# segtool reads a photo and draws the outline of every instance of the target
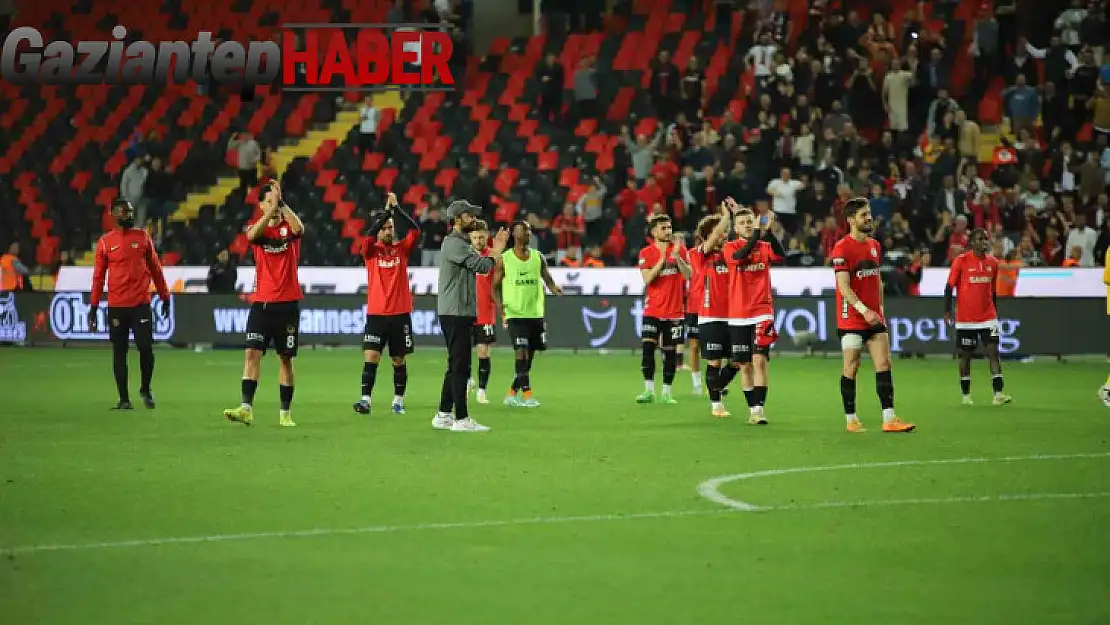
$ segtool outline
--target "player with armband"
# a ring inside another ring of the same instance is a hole
[[[496,266],[490,272],[483,274],[476,274],[477,317],[473,333],[473,341],[478,361],[478,380],[471,379],[468,386],[472,389],[477,388],[476,401],[480,404],[489,404],[487,389],[492,370],[492,364],[490,352],[491,346],[496,345],[496,335],[497,311],[500,307],[493,284],[501,268]],[[477,220],[469,234],[472,246],[484,257],[489,256],[489,226],[484,220]]]
[[[890,339],[883,312],[883,287],[880,272],[880,245],[869,235],[875,230],[869,202],[866,198],[858,197],[847,200],[842,211],[851,231],[834,245],[830,257],[836,278],[837,325],[842,347],[843,361],[840,388],[848,433],[858,433],[866,431],[856,413],[856,378],[864,348],[868,350],[876,372],[876,391],[880,401],[883,420],[882,431],[892,433],[912,432],[916,427],[896,416],[894,406],[894,389],[891,371]]]
[[[732,369],[729,365],[729,356],[731,352],[728,322],[730,271],[722,251],[728,235],[731,213],[727,204],[721,203],[719,214],[704,217],[697,226],[697,236],[700,243],[688,253],[692,275],[691,288],[699,293],[698,299],[688,303],[688,313],[692,312],[696,317],[699,330],[699,343],[706,363],[705,382],[711,405],[711,416],[721,418],[730,416],[722,401],[724,386],[723,371]]]
[[[772,233],[774,213],[768,212],[760,221],[760,228],[756,227],[756,217],[750,209],[737,206],[733,221],[738,238],[724,246],[724,257],[730,268],[729,323],[733,366],[739,368],[743,390],[749,406],[749,425],[766,425],[765,405],[768,396],[770,347],[778,337],[774,327],[774,310],[770,274],[771,263],[783,258],[785,254],[781,244]]]
[[[953,259],[944,293],[945,321],[952,325],[953,288],[955,291],[955,324],[958,347],[960,384],[963,404],[972,405],[971,390],[971,362],[976,347],[981,344],[985,350],[991,372],[994,395],[992,401],[993,405],[1005,405],[1012,401],[1011,397],[1003,393],[1004,384],[999,349],[1000,329],[996,305],[996,291],[995,287],[999,264],[998,260],[987,252],[991,246],[989,234],[983,229],[976,229],[969,235],[970,250]]]

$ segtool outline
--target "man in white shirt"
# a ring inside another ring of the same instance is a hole
[[[769,32],[765,32],[760,35],[758,44],[750,49],[746,59],[751,66],[756,83],[758,93],[762,93],[773,72],[775,55],[778,49],[772,42]]]
[[[367,96],[364,100],[362,105],[359,111],[360,115],[360,134],[358,147],[360,152],[363,157],[367,154],[373,151],[380,119],[380,111],[374,105],[372,96]]]
[[[1097,232],[1086,224],[1086,214],[1078,213],[1075,217],[1075,223],[1067,238],[1065,249],[1070,250],[1077,248],[1082,249],[1082,255],[1079,260],[1079,267],[1095,267],[1094,250],[1098,236]]]
[[[772,199],[772,209],[779,222],[788,233],[793,234],[797,223],[797,194],[806,187],[802,182],[792,179],[790,167],[782,167],[780,173],[780,178],[771,181],[765,190]]]

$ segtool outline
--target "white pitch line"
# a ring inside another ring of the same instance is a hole
[[[540,517],[494,521],[449,522],[400,525],[382,525],[353,528],[332,528],[138,539],[89,543],[35,545],[0,548],[0,556],[45,552],[90,550],[239,541],[273,538],[299,538],[367,534],[380,534],[437,530],[470,529],[540,525],[717,516],[743,512],[781,511],[911,505],[929,505],[1007,501],[1066,500],[1110,498],[1110,492],[1072,493],[1027,493],[1023,494],[879,500],[837,501],[769,506],[758,506],[721,497],[732,503],[726,503],[708,496],[701,488],[710,483],[719,485],[731,481],[765,476],[844,469],[934,464],[948,464],[1057,459],[1110,457],[1110,453],[1094,454],[1041,455],[998,458],[975,458],[864,463],[821,467],[805,467],[790,469],[779,469],[714,478],[703,483],[698,490],[706,498],[726,506],[722,509],[685,510],[639,513]]]
[[[449,522],[402,525],[383,525],[354,528],[321,528],[317,529],[208,535],[201,536],[153,538],[78,544],[33,545],[8,548],[0,548],[0,556],[37,552],[87,550],[235,541],[271,538],[288,538],[443,530],[537,525],[673,518],[699,516],[716,516],[737,512],[730,509],[701,509],[640,513],[540,517],[493,521]]]
[[[849,507],[857,505],[891,505],[921,503],[956,503],[970,501],[1025,500],[1054,498],[1058,499],[1083,497],[1090,498],[1107,496],[1101,493],[1052,494],[1038,495],[1032,494],[977,497],[962,497],[872,501],[867,503],[833,502],[795,506],[763,506],[727,497],[720,492],[720,486],[733,482],[782,475],[857,469],[934,465],[1057,460],[1110,457],[1110,452],[1055,454],[1039,454],[1023,456],[964,458],[928,460],[913,460],[773,469],[714,477],[702,482],[697,489],[699,495],[708,500],[738,511],[749,512],[760,512],[783,509]]]

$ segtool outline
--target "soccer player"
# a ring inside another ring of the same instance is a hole
[[[112,212],[118,227],[103,235],[97,242],[89,311],[87,320],[90,331],[96,332],[99,306],[107,277],[108,294],[107,303],[109,335],[113,350],[113,368],[118,394],[117,410],[133,410],[128,387],[127,353],[129,348],[129,335],[133,334],[140,361],[140,395],[146,409],[155,409],[155,402],[151,387],[155,361],[153,350],[153,320],[151,306],[150,286],[152,281],[159,295],[162,316],[169,314],[170,293],[152,241],[147,231],[134,227],[134,208],[128,201],[120,199],[113,203]]]
[[[728,367],[728,360],[731,349],[728,323],[730,270],[721,250],[727,239],[731,215],[728,205],[721,203],[720,214],[704,217],[697,226],[698,245],[690,251],[689,256],[692,275],[691,290],[697,289],[699,293],[698,299],[687,303],[692,305],[687,312],[693,311],[699,329],[700,345],[706,362],[705,383],[711,404],[711,414],[715,417],[726,417],[730,414],[722,403],[722,367]]]
[[[702,378],[700,368],[700,331],[698,319],[698,306],[704,295],[704,284],[703,277],[692,261],[692,255],[702,244],[705,240],[695,231],[694,247],[687,251],[687,262],[691,268],[691,275],[687,290],[685,306],[684,329],[687,351],[689,355],[686,368],[691,372],[692,384],[692,394],[697,395],[702,395]],[[682,369],[682,359],[680,355],[679,364]]]
[[[364,361],[361,379],[361,399],[353,405],[356,413],[371,414],[371,397],[382,352],[388,346],[393,368],[394,395],[392,402],[392,413],[404,415],[404,399],[408,377],[406,356],[414,352],[411,315],[413,308],[411,289],[408,279],[408,258],[413,249],[420,244],[422,236],[419,224],[400,207],[394,193],[388,193],[385,209],[372,220],[362,251],[368,275],[368,285],[365,330],[363,340]],[[407,223],[405,236],[398,241],[396,234],[397,217],[403,217]]]
[[[857,197],[844,202],[843,213],[849,226],[849,233],[835,244],[830,255],[836,278],[837,325],[842,347],[843,361],[840,385],[843,406],[847,421],[846,430],[852,434],[866,431],[856,414],[856,378],[860,364],[862,351],[866,346],[876,371],[876,391],[880,401],[883,419],[882,431],[893,433],[912,432],[916,425],[902,421],[896,416],[894,406],[894,389],[891,371],[890,339],[883,312],[883,287],[879,266],[881,255],[880,246],[870,235],[874,228],[870,204],[866,198]]]
[[[636,399],[637,403],[651,403],[656,401],[654,380],[655,370],[655,351],[657,346],[663,353],[663,387],[659,402],[666,404],[677,404],[672,395],[672,386],[677,368],[676,345],[682,341],[683,307],[683,284],[691,275],[690,268],[685,259],[685,250],[681,244],[672,240],[672,223],[669,216],[660,213],[649,220],[649,233],[653,242],[640,250],[638,263],[645,285],[644,308],[642,322],[642,367],[645,389]]]
[[[478,360],[478,372],[476,400],[479,404],[489,404],[487,389],[492,370],[490,351],[492,345],[496,344],[496,332],[497,312],[500,307],[493,284],[494,280],[501,269],[495,266],[491,272],[476,275],[477,309],[477,318],[473,333],[473,340]],[[484,257],[489,257],[489,227],[485,221],[478,219],[469,235],[473,247]],[[475,385],[471,379],[471,386]]]
[[[725,245],[723,252],[731,271],[729,290],[729,321],[732,359],[739,367],[741,382],[749,408],[749,423],[755,425],[767,425],[764,408],[768,394],[770,347],[775,339],[773,298],[771,289],[770,268],[772,262],[784,258],[785,252],[773,233],[774,213],[768,212],[762,223],[762,230],[756,227],[757,221],[753,211],[739,206],[733,217],[738,238]]]
[[[290,416],[294,392],[294,359],[297,355],[300,317],[299,304],[303,298],[298,275],[301,239],[304,232],[304,223],[283,201],[279,184],[272,180],[261,187],[259,203],[262,215],[246,227],[246,235],[252,246],[256,268],[255,288],[246,327],[245,362],[241,385],[241,406],[225,410],[223,414],[230,421],[251,425],[253,418],[253,403],[258,384],[261,358],[271,344],[279,357],[279,426],[292,427],[296,425]]]
[[[511,226],[512,248],[502,254],[501,270],[495,280],[494,287],[499,290],[504,319],[507,325],[515,353],[515,377],[503,403],[510,406],[539,407],[539,402],[534,398],[530,380],[530,373],[536,352],[546,350],[546,325],[544,319],[545,287],[557,296],[562,295],[562,290],[554,281],[543,256],[529,247],[531,233],[529,224],[524,221],[517,221]]]
[[[970,251],[962,253],[952,261],[944,294],[945,319],[948,324],[953,324],[952,305],[952,291],[956,290],[955,328],[957,332],[960,384],[963,404],[972,405],[971,390],[971,362],[976,347],[980,344],[984,347],[991,371],[994,405],[1003,405],[1011,402],[1013,398],[1003,393],[1004,384],[999,349],[999,322],[996,307],[997,294],[995,287],[999,264],[998,260],[987,252],[991,245],[989,234],[984,230],[975,228],[969,238]]]

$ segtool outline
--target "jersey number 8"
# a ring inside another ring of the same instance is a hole
[[[286,345],[287,349],[294,349],[296,342],[296,335],[288,335],[286,338]]]

